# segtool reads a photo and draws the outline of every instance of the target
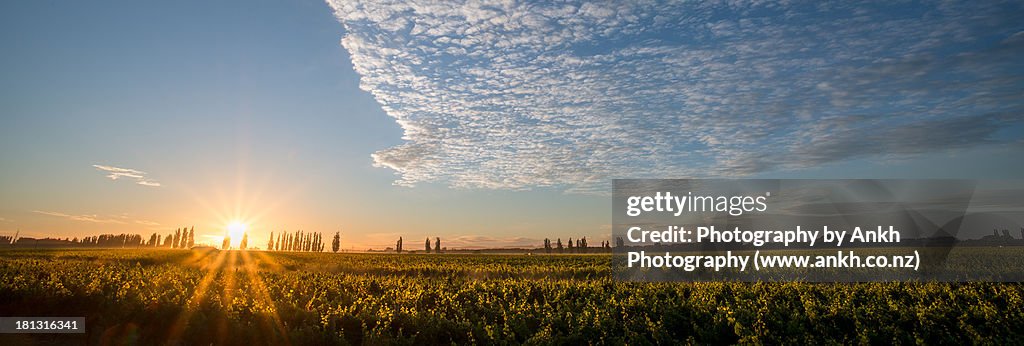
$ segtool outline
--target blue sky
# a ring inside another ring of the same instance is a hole
[[[844,2],[781,3],[497,2],[493,3],[290,1],[136,3],[130,2],[63,3],[24,1],[0,3],[0,163],[0,232],[78,236],[100,232],[162,233],[193,223],[213,240],[233,218],[247,221],[255,234],[273,230],[342,231],[353,247],[385,246],[400,234],[410,239],[442,235],[452,246],[537,244],[545,237],[607,238],[610,178],[714,177],[885,178],[1021,178],[1024,131],[1024,10],[1021,3],[972,2],[848,4]]]

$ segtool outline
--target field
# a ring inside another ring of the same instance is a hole
[[[77,343],[148,344],[576,344],[771,343],[821,344],[826,343],[1024,343],[1024,284],[970,283],[966,284],[906,283],[818,284],[800,283],[621,283],[611,279],[608,255],[434,255],[270,253],[254,251],[122,250],[0,250],[0,316],[86,316],[87,334],[0,334],[1,341],[55,344]]]

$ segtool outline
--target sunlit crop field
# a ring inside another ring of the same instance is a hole
[[[924,284],[898,283],[829,284],[785,283],[620,283],[611,279],[608,255],[437,255],[269,253],[255,251],[121,250],[0,250],[0,316],[86,316],[87,335],[0,335],[3,340],[51,343],[76,342],[124,342],[144,344],[467,344],[522,344],[775,343],[919,343],[1024,342],[1024,285],[1018,283]]]

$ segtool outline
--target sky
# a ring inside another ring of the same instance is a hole
[[[110,233],[166,234],[181,226],[196,226],[197,241],[218,244],[229,222],[248,223],[251,243],[261,247],[270,231],[341,232],[344,249],[390,247],[400,235],[409,241],[438,236],[448,247],[540,246],[543,237],[609,239],[612,178],[931,178],[1020,179],[1024,166],[1024,3],[1018,2],[582,2],[296,1],[141,2],[135,1],[62,2],[7,1],[0,8],[0,234],[71,237]]]

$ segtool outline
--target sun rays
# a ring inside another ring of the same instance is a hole
[[[214,339],[221,343],[229,342],[227,332],[230,329],[226,315],[239,312],[235,309],[244,305],[254,313],[261,315],[260,324],[260,336],[264,342],[289,345],[286,328],[278,313],[275,301],[268,290],[260,268],[262,264],[272,268],[279,267],[271,257],[261,252],[254,256],[247,251],[211,251],[196,251],[181,264],[192,266],[204,274],[182,310],[169,328],[168,341],[180,340],[200,320],[194,313],[209,308],[208,304],[219,304],[220,313],[224,315],[211,321],[215,332]]]
[[[231,247],[237,247],[243,233],[235,230],[238,226],[252,235],[252,231],[273,228],[275,224],[285,223],[294,212],[287,209],[297,196],[308,187],[306,183],[301,182],[278,185],[273,182],[280,181],[274,171],[262,170],[257,174],[243,161],[234,175],[226,175],[222,172],[211,171],[205,174],[208,181],[222,181],[229,178],[234,184],[218,184],[211,186],[181,185],[182,190],[191,197],[192,204],[196,209],[192,212],[204,215],[200,223],[203,229],[214,230],[217,232],[204,234],[205,238],[214,242],[208,245],[219,246],[225,237],[231,237]],[[263,244],[263,240],[249,239],[251,244]]]

